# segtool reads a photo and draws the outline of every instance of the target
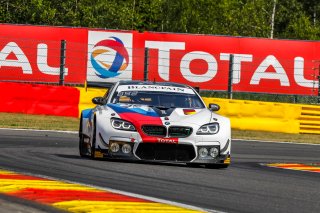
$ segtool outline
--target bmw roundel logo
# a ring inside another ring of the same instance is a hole
[[[170,122],[165,122],[165,125],[170,125]]]

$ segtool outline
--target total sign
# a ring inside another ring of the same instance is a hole
[[[104,82],[115,82],[119,80],[144,80],[144,71],[148,70],[148,79],[152,81],[167,81],[183,83],[209,90],[217,90],[226,91],[228,87],[229,69],[233,69],[233,90],[241,92],[252,92],[312,95],[317,95],[319,86],[318,79],[319,74],[320,42],[312,41],[277,40],[267,39],[231,37],[224,36],[158,33],[127,31],[93,30],[85,28],[49,27],[39,26],[0,24],[0,80],[10,81],[47,82],[59,83],[61,52],[61,41],[66,40],[66,52],[64,70],[65,82],[72,84],[83,84],[87,81]],[[148,59],[146,61],[145,48],[149,49]],[[233,57],[233,63],[229,63],[231,53]]]
[[[85,29],[60,28],[40,26],[16,25],[12,25],[0,24],[0,80],[10,81],[45,82],[50,82],[55,83],[59,82],[61,59],[61,41],[66,40],[66,55],[64,68],[64,79],[66,83],[83,83],[85,80],[86,50],[86,41],[87,33]]]
[[[87,73],[87,81],[100,82],[115,82],[121,80],[132,80],[132,34],[130,33],[111,32],[99,31],[88,31],[88,50]]]
[[[234,91],[239,91],[292,94],[299,94],[312,95],[317,94],[318,83],[317,79],[318,71],[312,68],[317,66],[314,60],[320,56],[320,54],[314,51],[315,47],[318,43],[299,41],[276,40],[251,38],[243,38],[195,35],[164,34],[154,33],[144,33],[145,47],[150,49],[149,58],[149,80],[182,82],[194,86],[198,86],[202,89],[215,90],[227,90],[229,74],[229,70],[232,65],[233,75],[232,79]],[[230,65],[230,55],[233,54],[233,63]]]
[[[0,61],[2,62],[0,67],[3,67],[20,68],[23,74],[32,74],[33,72],[33,68],[32,70],[31,64],[27,56],[23,50],[17,43],[13,42],[8,42],[3,48],[0,52]],[[57,67],[55,67],[48,65],[48,45],[44,43],[39,43],[36,48],[37,55],[36,62],[38,70],[44,74],[51,75],[60,75],[59,57],[56,57],[58,63]],[[65,68],[65,75],[68,75],[68,68]]]

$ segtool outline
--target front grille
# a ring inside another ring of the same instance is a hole
[[[195,158],[195,151],[193,146],[192,145],[180,144],[172,144],[152,143],[140,143],[136,151],[136,154],[140,159],[145,160],[159,160],[172,161],[185,162],[189,162],[193,159]]]
[[[163,126],[149,125],[145,125],[141,127],[143,128],[142,129],[144,133],[150,136],[166,136],[166,128]]]
[[[179,137],[177,138],[187,137],[191,135],[192,133],[192,128],[190,127],[175,126],[171,126],[170,128],[169,126],[169,137]]]

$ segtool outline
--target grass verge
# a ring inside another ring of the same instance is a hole
[[[29,129],[52,130],[60,130],[77,131],[79,126],[79,120],[78,118],[66,117],[55,116],[39,115],[21,114],[13,113],[0,113],[0,128],[16,128]]]
[[[57,116],[35,115],[24,114],[8,113],[0,113],[0,128],[16,128],[29,129],[52,130],[61,130],[76,131],[78,130],[79,120],[78,118],[63,117]],[[302,134],[293,134],[279,133],[256,131],[232,130],[232,138],[256,140],[275,141],[288,142],[307,143],[320,144],[320,135]]]
[[[232,138],[242,139],[257,140],[267,141],[288,142],[303,143],[316,144],[320,144],[320,135],[312,134],[295,134],[281,133],[269,132],[257,131],[237,130],[232,130]]]

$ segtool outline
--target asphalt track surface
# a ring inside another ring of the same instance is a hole
[[[247,141],[233,141],[232,148],[232,165],[226,169],[209,169],[201,167],[195,168],[177,164],[143,163],[119,161],[93,160],[78,157],[78,138],[76,134],[64,133],[4,130],[0,130],[0,169],[7,169],[19,172],[25,172],[38,175],[43,175],[55,178],[119,190],[177,202],[203,208],[226,212],[293,212],[320,212],[320,173],[287,170],[267,167],[261,164],[270,163],[320,163],[320,145],[308,145],[280,143],[270,143]]]

